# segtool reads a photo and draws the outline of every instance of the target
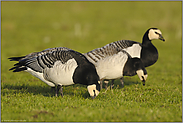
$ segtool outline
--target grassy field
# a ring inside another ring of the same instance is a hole
[[[160,121],[164,122],[168,121],[181,122],[182,118],[182,52],[182,27],[182,16],[181,9],[182,2],[177,2],[1,2],[1,67],[1,122],[28,121],[53,121],[57,122],[72,121],[82,122],[87,121],[91,122],[94,121],[113,122],[138,121],[142,122],[154,121],[152,122]],[[8,61],[8,57],[25,55],[29,53],[43,50],[47,48],[60,47],[67,47],[83,53],[102,46],[117,40],[125,39],[134,40],[140,42],[145,31],[151,27],[157,27],[161,30],[166,41],[154,40],[153,43],[157,48],[159,52],[159,58],[156,64],[147,68],[148,77],[144,87],[137,76],[124,78],[125,84],[124,88],[120,88],[120,81],[116,79],[115,85],[113,90],[107,90],[103,89],[97,97],[93,101],[89,95],[86,86],[78,85],[64,86],[64,97],[55,97],[50,87],[36,78],[25,72],[14,73],[9,70],[15,62]]]

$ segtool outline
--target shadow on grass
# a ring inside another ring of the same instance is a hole
[[[3,83],[1,86],[1,95],[3,96],[7,94],[17,94],[21,93],[37,95],[42,95],[46,97],[55,97],[55,90],[49,86],[33,85],[25,84],[19,85],[15,85],[7,84]],[[81,94],[82,97],[85,98],[90,98],[89,94],[87,93],[89,92],[84,93],[86,92],[83,93],[83,91],[79,91],[79,88],[86,88],[86,86],[77,84],[75,85],[73,85],[63,86],[63,92],[64,96],[67,95],[72,95],[70,96]],[[57,95],[60,96],[60,94]]]
[[[55,90],[49,86],[35,85],[24,84],[20,85],[15,85],[4,83],[1,86],[1,95],[3,96],[7,94],[17,94],[21,93],[37,95],[42,95],[48,97],[55,97]],[[76,85],[63,86],[63,94],[65,95],[74,96],[80,96],[84,98],[90,98],[90,96],[87,90],[85,85],[75,84]],[[124,87],[126,86],[130,86],[136,84],[141,84],[141,82],[137,81],[133,81],[133,80],[129,78],[125,78],[124,81]],[[119,79],[118,79],[114,81],[114,85],[113,89],[116,88],[116,89],[120,89],[122,88],[121,83]],[[109,87],[111,83],[111,80],[108,84]],[[103,84],[103,88],[105,88],[104,86]],[[59,94],[58,96],[60,96]]]
[[[31,85],[27,84],[19,85],[3,84],[1,87],[1,94],[4,95],[7,93],[17,94],[20,93],[33,93],[34,95],[43,94],[45,96],[50,96],[52,89],[51,91],[51,87],[40,86],[36,85]],[[53,93],[54,95],[54,92]]]
[[[128,78],[124,78],[123,80],[124,84],[124,88],[126,86],[130,86],[136,84],[142,84],[142,82],[135,80],[135,81],[129,77]],[[118,88],[119,89],[123,88],[121,84],[120,79],[116,79],[114,82],[114,84],[113,88]],[[108,84],[109,87],[111,84],[111,79]],[[102,87],[105,88],[104,82]]]

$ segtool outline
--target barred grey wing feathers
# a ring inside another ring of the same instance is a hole
[[[102,59],[103,59],[108,56],[110,56],[116,54],[120,51],[120,49],[111,44],[109,44],[105,46],[100,48],[95,49],[89,52],[84,54],[86,57],[91,59],[92,61],[97,62]]]
[[[44,50],[40,52],[37,52],[31,53],[25,56],[27,57],[24,58],[28,58],[40,56],[46,54],[50,52],[57,51],[61,51],[65,50],[63,51],[71,50],[71,49],[64,47],[57,47],[53,48],[49,48]]]
[[[29,54],[23,57],[13,57],[9,58],[10,60],[15,61],[19,61],[19,63],[17,63],[13,66],[16,66],[10,69],[11,70],[15,70],[12,72],[17,72],[21,71],[26,70],[26,67],[28,67],[37,72],[38,72],[42,73],[43,69],[47,67],[52,67],[57,60],[61,61],[63,63],[68,62],[66,61],[73,57],[71,55],[66,52],[72,49],[63,47],[59,47],[57,48],[51,48],[44,50],[40,52],[37,52]]]
[[[124,49],[129,47],[136,43],[140,44],[141,45],[140,43],[134,41],[128,40],[121,40],[111,43],[113,45],[121,49]]]
[[[50,53],[49,51],[48,53],[37,57],[37,59],[34,59],[34,62],[30,62],[34,64],[30,64],[26,65],[29,66],[31,68],[37,67],[36,64],[37,64],[42,68],[40,69],[44,69],[48,67],[49,68],[53,67],[53,66],[56,61],[60,61],[64,64],[66,62],[70,59],[73,58],[68,52],[69,50],[66,51],[63,50],[59,51],[54,51]]]

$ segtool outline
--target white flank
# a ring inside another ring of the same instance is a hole
[[[77,64],[77,63],[73,57],[72,59],[70,59],[64,64],[61,63],[61,61],[56,61],[53,67],[54,68],[48,68],[44,69],[44,77],[46,80],[54,82],[57,86],[57,84],[62,85],[69,85],[74,84],[73,80],[72,78],[75,70],[78,65]]]
[[[124,49],[122,49],[129,53],[132,58],[136,57],[139,58],[140,58],[141,51],[142,47],[138,44],[133,44],[132,46]]]
[[[115,54],[111,56],[109,56],[101,60],[96,63],[95,64],[97,72],[101,80],[102,79],[114,79],[121,78],[123,75],[123,69],[126,62],[128,58],[128,57],[125,53],[121,52],[117,53],[119,54]]]
[[[48,81],[44,79],[43,74],[44,73],[40,73],[35,71],[30,68],[27,68],[26,72],[27,72],[38,78],[42,81],[46,83],[48,85],[52,87],[55,87],[55,83],[54,85],[53,83]]]

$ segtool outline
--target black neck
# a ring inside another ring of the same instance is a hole
[[[124,67],[123,72],[123,76],[134,76],[136,73],[134,69],[133,70],[133,65],[131,57],[130,59],[129,57]]]
[[[150,29],[146,31],[142,39],[142,46],[141,55],[141,59],[145,67],[147,67],[154,64],[157,60],[158,58],[158,52],[156,48],[152,43],[148,36],[149,31]],[[158,29],[156,28],[150,28],[153,29]]]
[[[77,52],[71,50],[70,53],[76,61],[78,65],[86,63],[90,63],[87,58],[83,55],[81,53]]]
[[[142,45],[141,56],[140,56],[143,63],[145,67],[151,66],[152,65],[157,61],[158,57],[158,52],[156,48],[152,43],[150,39],[149,41],[149,38],[145,36],[144,35]]]
[[[148,36],[149,30],[147,30],[142,39],[142,46],[145,47],[149,47],[147,46],[152,45],[151,41]]]

